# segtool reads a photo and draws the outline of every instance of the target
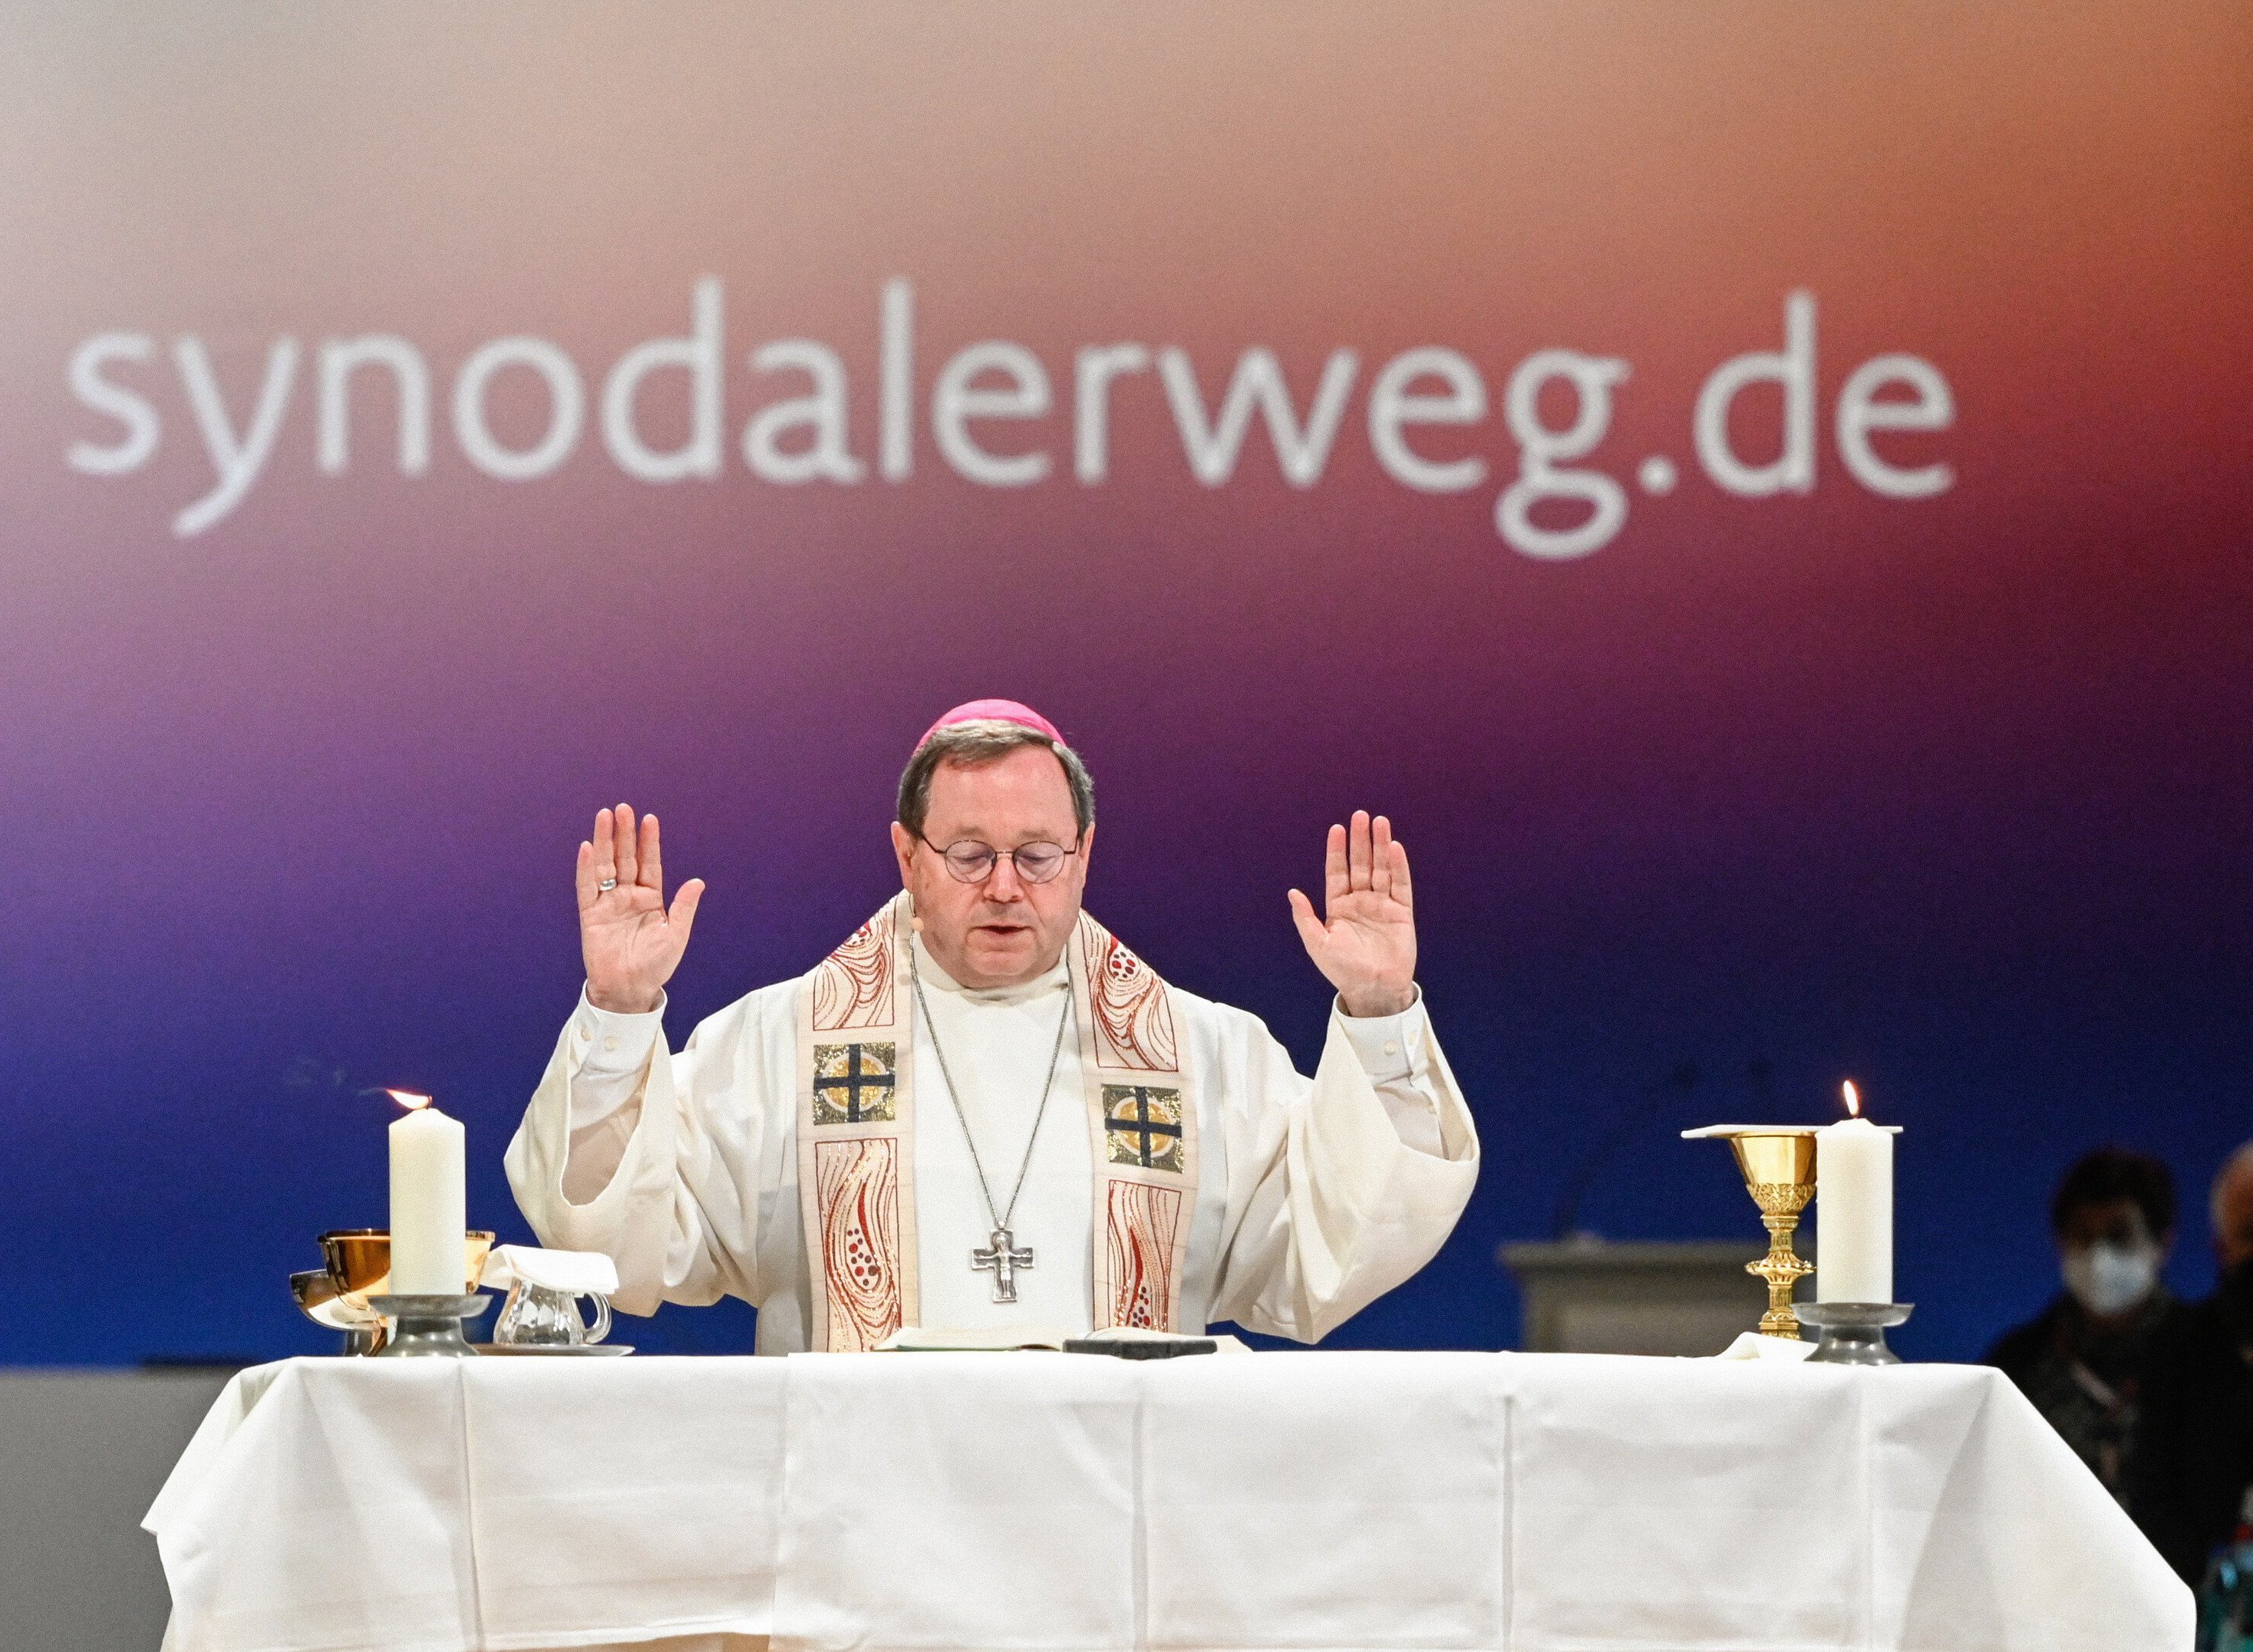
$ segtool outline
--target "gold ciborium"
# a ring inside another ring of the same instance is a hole
[[[1747,1265],[1747,1271],[1767,1281],[1769,1306],[1759,1322],[1760,1334],[1799,1341],[1801,1329],[1791,1303],[1796,1281],[1815,1272],[1815,1265],[1796,1254],[1792,1239],[1802,1213],[1815,1192],[1817,1126],[1721,1125],[1683,1132],[1684,1139],[1719,1138],[1729,1141],[1748,1191],[1761,1211],[1771,1244],[1765,1257]]]

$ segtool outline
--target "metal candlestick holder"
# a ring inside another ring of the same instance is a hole
[[[1819,1302],[1797,1305],[1796,1314],[1801,1322],[1818,1328],[1818,1345],[1807,1362],[1876,1366],[1901,1363],[1900,1358],[1887,1345],[1885,1329],[1906,1322],[1913,1310],[1913,1304]]]
[[[369,1297],[369,1306],[393,1323],[391,1333],[376,1357],[470,1357],[476,1353],[463,1335],[464,1321],[482,1314],[492,1299],[483,1292],[458,1295],[432,1294],[380,1294]]]
[[[1768,1305],[1757,1327],[1761,1335],[1800,1341],[1800,1319],[1795,1316],[1791,1297],[1798,1281],[1814,1272],[1814,1265],[1796,1254],[1792,1238],[1815,1188],[1817,1126],[1724,1125],[1685,1131],[1684,1139],[1726,1139],[1769,1236],[1770,1247],[1765,1257],[1747,1265],[1747,1271],[1764,1279],[1768,1288]]]

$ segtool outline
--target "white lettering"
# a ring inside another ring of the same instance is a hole
[[[1436,493],[1465,491],[1483,482],[1489,471],[1485,460],[1472,455],[1449,462],[1430,462],[1413,451],[1401,433],[1408,423],[1468,425],[1485,418],[1488,409],[1487,389],[1475,366],[1459,352],[1441,347],[1420,347],[1405,352],[1386,365],[1371,385],[1368,410],[1370,440],[1380,464],[1394,479],[1416,491]],[[1419,379],[1437,378],[1448,387],[1445,394],[1411,394],[1409,387]]]
[[[176,536],[195,536],[231,512],[248,492],[273,449],[294,377],[299,348],[294,338],[278,338],[269,349],[264,376],[247,433],[239,437],[232,425],[206,348],[199,338],[188,334],[175,342],[174,358],[219,482],[211,492],[178,513],[171,526]]]
[[[1050,455],[1040,450],[1013,456],[996,456],[980,447],[970,436],[966,424],[973,418],[1036,418],[1051,410],[1050,380],[1037,357],[1023,345],[1007,341],[986,341],[959,351],[941,372],[934,387],[931,413],[935,441],[951,466],[967,479],[994,487],[1023,486],[1045,478],[1050,469]],[[975,381],[987,373],[999,373],[1009,381],[1005,387],[979,387]]]
[[[812,379],[811,394],[779,401],[763,408],[747,425],[742,443],[748,468],[764,480],[788,484],[822,480],[850,484],[862,480],[866,467],[847,450],[847,377],[843,363],[834,351],[815,340],[794,339],[769,342],[753,353],[749,363],[754,372],[803,371]],[[783,448],[783,434],[802,427],[811,431],[811,443],[793,452]]]
[[[1194,368],[1182,350],[1168,347],[1159,357],[1159,370],[1193,474],[1207,487],[1218,487],[1231,480],[1254,404],[1263,412],[1285,480],[1296,488],[1310,488],[1320,479],[1344,409],[1357,364],[1354,352],[1341,348],[1327,361],[1304,430],[1299,427],[1280,365],[1273,352],[1264,348],[1249,349],[1241,355],[1217,420],[1209,424]]]
[[[457,376],[453,394],[453,420],[457,441],[472,464],[488,475],[507,482],[534,479],[556,470],[573,451],[583,421],[584,392],[577,370],[568,355],[553,343],[535,337],[516,336],[490,341],[466,359]],[[513,450],[502,446],[491,432],[484,404],[489,381],[498,373],[509,366],[528,366],[545,380],[550,401],[549,426],[540,442],[528,450]]]
[[[147,362],[155,352],[155,340],[147,334],[113,331],[89,338],[72,354],[67,376],[73,391],[85,405],[121,422],[125,431],[115,445],[105,448],[80,441],[68,448],[66,460],[76,471],[100,476],[124,475],[140,467],[157,451],[161,428],[156,407],[144,398],[102,378],[102,365],[112,360]]]
[[[359,367],[372,365],[388,367],[394,375],[398,401],[398,464],[402,475],[421,476],[428,472],[429,462],[429,395],[428,370],[422,356],[408,341],[394,336],[376,335],[324,341],[319,354],[318,466],[325,474],[344,475],[348,465],[349,376]]]
[[[1874,430],[1934,431],[1951,428],[1954,417],[1953,398],[1944,377],[1929,363],[1911,354],[1888,354],[1872,359],[1858,367],[1840,390],[1837,417],[1837,438],[1843,464],[1852,476],[1870,491],[1892,498],[1925,498],[1946,491],[1952,484],[1953,470],[1943,462],[1914,469],[1897,468],[1883,460],[1870,444],[1869,433]],[[1915,393],[1915,401],[1880,401],[1877,393],[1887,384],[1904,384]]]
[[[1281,478],[1294,489],[1314,489],[1324,477],[1362,363],[1353,347],[1330,350],[1302,412],[1274,348],[1245,347],[1209,405],[1188,349],[1131,342],[1090,344],[1072,351],[1072,405],[1062,408],[1043,357],[1023,343],[993,338],[959,349],[930,375],[917,373],[915,286],[896,275],[880,286],[874,430],[852,403],[861,368],[821,339],[790,337],[761,344],[743,359],[751,374],[804,374],[772,382],[740,429],[739,452],[752,476],[783,485],[909,481],[926,436],[950,471],[983,487],[1025,488],[1060,473],[1062,431],[1038,423],[1014,437],[978,422],[1072,418],[1071,469],[1085,487],[1109,482],[1119,385],[1154,368],[1191,474],[1209,490],[1234,481],[1254,423],[1263,421]],[[1373,372],[1364,408],[1371,452],[1385,476],[1418,494],[1450,495],[1498,481],[1492,512],[1499,537],[1528,557],[1571,560],[1602,548],[1623,529],[1634,487],[1655,499],[1675,493],[1691,462],[1678,452],[1589,458],[1608,437],[1628,362],[1560,348],[1536,351],[1510,373],[1498,407],[1518,449],[1514,466],[1478,428],[1497,409],[1479,365],[1462,351],[1434,344],[1403,349]],[[462,361],[451,384],[452,431],[471,467],[506,482],[548,476],[572,459],[591,415],[618,471],[646,483],[718,477],[729,463],[727,322],[722,277],[707,273],[693,281],[688,328],[635,343],[596,386],[562,345],[527,334],[490,339]],[[1720,492],[1747,499],[1812,491],[1818,479],[1819,373],[1817,296],[1796,288],[1782,294],[1782,348],[1750,351],[1720,362],[1698,386],[1691,424],[1695,461]],[[1954,392],[1933,361],[1899,352],[1870,358],[1845,378],[1833,408],[1838,465],[1868,492],[1910,501],[1948,492],[1957,478],[1945,449],[1910,437],[1955,428]],[[212,470],[208,490],[176,512],[173,533],[195,536],[239,509],[274,460],[303,352],[298,338],[274,338],[253,401],[235,418],[204,338],[182,333],[170,349]],[[366,401],[367,368],[389,380],[400,475],[427,476],[432,463],[434,366],[408,338],[375,332],[318,338],[315,457],[320,473],[340,477],[351,468],[355,394]],[[141,385],[165,342],[146,332],[112,330],[80,340],[66,360],[68,388],[95,420],[66,436],[68,465],[87,476],[122,476],[148,466],[171,415]],[[655,446],[643,427],[649,381],[668,369],[686,376],[663,380]]]
[[[650,339],[634,347],[620,359],[605,382],[601,403],[601,428],[605,444],[616,462],[627,474],[647,483],[670,483],[692,477],[717,477],[722,464],[722,386],[724,352],[722,284],[717,277],[705,276],[696,282],[692,298],[692,329],[690,336]],[[670,453],[656,453],[644,443],[636,422],[636,402],[641,382],[649,373],[667,367],[685,369],[690,379],[690,434],[682,446]]]
[[[1145,346],[1130,343],[1080,349],[1076,362],[1075,472],[1081,483],[1092,484],[1105,481],[1108,470],[1109,387],[1115,378],[1148,369],[1150,356]]]
[[[1715,370],[1700,390],[1694,414],[1694,444],[1701,464],[1714,484],[1739,497],[1768,497],[1782,491],[1808,492],[1815,486],[1816,301],[1810,293],[1797,290],[1786,297],[1785,348],[1780,352],[1753,352],[1730,359]],[[1728,432],[1729,411],[1739,391],[1761,380],[1778,383],[1783,394],[1783,433],[1781,453],[1772,464],[1757,466],[1746,464],[1734,452]]]
[[[1610,541],[1628,515],[1625,491],[1615,480],[1601,471],[1557,470],[1553,462],[1583,457],[1594,449],[1608,433],[1612,410],[1611,387],[1629,377],[1629,364],[1619,359],[1595,357],[1555,348],[1528,356],[1515,371],[1505,390],[1505,419],[1522,450],[1519,477],[1497,498],[1496,530],[1511,547],[1524,554],[1545,560],[1565,560],[1588,554]],[[1577,401],[1573,425],[1556,432],[1543,424],[1539,409],[1540,391],[1553,378],[1573,384]],[[1576,500],[1590,505],[1588,519],[1570,529],[1547,529],[1531,520],[1531,507],[1548,500]]]
[[[907,280],[896,277],[884,283],[881,302],[880,382],[880,472],[887,481],[900,482],[910,477],[913,466],[913,289]]]

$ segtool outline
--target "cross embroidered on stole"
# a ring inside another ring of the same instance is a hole
[[[807,977],[799,994],[798,1130],[801,1211],[813,1292],[809,1337],[814,1349],[871,1349],[919,1314],[915,1210],[912,995],[903,990],[909,900],[899,895]],[[1194,1089],[1185,1070],[1170,988],[1135,955],[1084,911],[1066,949],[1094,1174],[1092,1231],[1092,1323],[1180,1331],[1180,1292],[1199,1170]]]
[[[890,1122],[896,1117],[893,1092],[896,1081],[894,1064],[896,1046],[894,1042],[857,1042],[847,1043],[815,1045],[813,1115],[816,1126],[868,1121]]]

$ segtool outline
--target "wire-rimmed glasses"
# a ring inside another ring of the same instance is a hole
[[[1029,884],[1042,884],[1055,879],[1068,858],[1078,851],[1078,842],[1069,847],[1045,840],[1022,845],[1013,850],[1000,850],[978,840],[962,839],[942,847],[918,833],[919,840],[940,856],[950,873],[958,882],[978,884],[990,877],[1003,857],[1010,860],[1018,876]]]

